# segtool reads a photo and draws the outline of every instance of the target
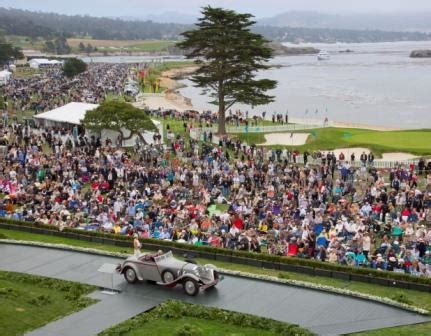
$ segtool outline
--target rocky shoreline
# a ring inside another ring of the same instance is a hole
[[[431,50],[413,50],[410,55],[411,58],[431,58]]]
[[[310,55],[317,54],[321,51],[320,50],[313,47],[288,47],[280,43],[275,42],[271,42],[267,44],[269,45],[268,46],[273,49],[273,52],[275,56],[284,56],[305,55]]]

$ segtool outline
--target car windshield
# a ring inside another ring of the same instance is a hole
[[[159,261],[165,260],[169,258],[173,257],[172,252],[173,251],[170,251],[162,255],[156,257],[153,259],[157,262],[161,262]]]

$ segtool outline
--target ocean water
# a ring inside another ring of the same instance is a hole
[[[264,110],[269,117],[274,113],[289,113],[290,117],[323,120],[327,117],[331,121],[365,124],[391,127],[414,128],[431,128],[431,59],[409,59],[410,52],[415,49],[431,49],[431,42],[398,42],[394,43],[333,44],[312,44],[318,48],[328,51],[331,56],[330,60],[318,61],[316,55],[277,57],[271,63],[284,66],[261,72],[258,77],[278,80],[278,87],[269,94],[276,97],[274,102],[268,105],[251,108],[250,106],[234,105],[232,110],[240,109],[259,116]],[[187,86],[179,91],[191,100],[196,109],[207,109],[216,110],[215,106],[208,103],[209,97],[201,95],[201,90],[192,86],[191,81],[183,80]],[[353,53],[340,53],[347,49],[353,50]]]

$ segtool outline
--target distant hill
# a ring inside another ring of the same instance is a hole
[[[367,30],[375,30],[404,32],[415,32],[415,31],[431,33],[431,12],[405,13],[395,13],[375,14],[371,13],[365,14],[345,14],[341,15],[302,11],[293,11],[284,13],[273,17],[259,20],[259,24],[264,25],[268,25],[280,27],[294,27],[307,28],[330,29]]]
[[[6,34],[34,36],[33,28],[36,27],[38,36],[45,37],[54,34],[63,34],[69,37],[90,36],[95,39],[136,40],[150,39],[169,40],[174,40],[178,38],[180,33],[191,26],[173,23],[158,23],[150,21],[130,21],[108,18],[99,18],[87,16],[71,16],[52,13],[34,12],[23,10],[0,8],[0,27]],[[45,30],[38,29],[42,26]]]
[[[281,42],[303,43],[307,42],[314,43],[334,43],[338,42],[355,43],[380,42],[413,41],[427,41],[431,40],[431,34],[429,34],[418,32],[399,32],[372,30],[359,30],[337,29],[325,29],[294,27],[285,27],[265,26],[259,25],[254,28],[254,30],[274,41]]]
[[[23,10],[0,8],[0,28],[6,35],[15,35],[28,36],[32,38],[40,37],[51,39],[55,36],[74,37],[78,38],[89,37],[100,40],[178,40],[183,31],[194,28],[192,24],[172,23],[159,23],[152,21],[126,20],[85,16],[69,16],[52,13],[34,12]],[[353,30],[330,28],[312,28],[296,26],[303,24],[312,24],[298,20],[293,27],[276,26],[272,25],[276,23],[282,24],[284,16],[279,16],[277,20],[271,21],[271,25],[264,25],[265,20],[252,29],[264,35],[267,39],[280,42],[291,42],[295,43],[306,42],[316,43],[321,42],[331,43],[336,42],[383,42],[413,40],[431,40],[431,34],[412,32],[399,32],[372,30]],[[174,19],[175,14],[169,13],[164,16],[166,20]]]

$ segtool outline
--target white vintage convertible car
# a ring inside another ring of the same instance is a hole
[[[182,284],[184,290],[188,295],[193,296],[197,295],[200,290],[204,290],[215,287],[221,279],[215,266],[209,264],[202,266],[197,265],[191,261],[182,261],[175,258],[170,250],[168,253],[144,253],[138,256],[131,256],[122,263],[117,266],[117,271],[125,276],[126,282],[133,283],[140,281],[147,280],[166,287],[174,287],[179,284]]]

